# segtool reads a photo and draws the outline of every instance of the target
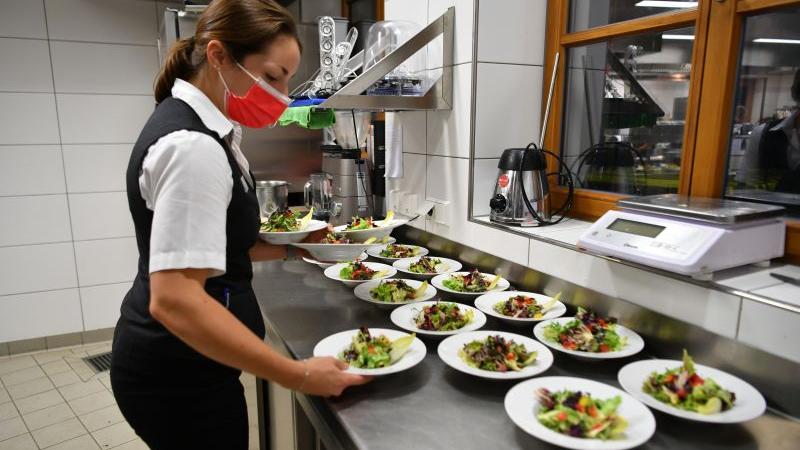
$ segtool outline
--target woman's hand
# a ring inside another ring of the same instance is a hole
[[[302,386],[301,392],[308,394],[323,396],[338,396],[342,393],[344,389],[350,386],[364,384],[372,380],[373,377],[352,374],[344,371],[349,366],[344,362],[331,357],[317,357],[309,358],[305,363],[308,371],[308,375]]]

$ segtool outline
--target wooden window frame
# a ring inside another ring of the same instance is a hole
[[[792,6],[800,6],[800,0],[699,0],[698,7],[662,13],[574,32],[568,32],[570,0],[548,0],[544,73],[547,79],[552,72],[556,53],[560,54],[559,64],[549,121],[545,135],[545,149],[561,149],[563,112],[565,107],[567,56],[568,49],[630,35],[693,26],[695,33],[691,63],[692,67],[683,143],[678,193],[691,196],[722,197],[729,145],[733,98],[740,48],[742,23],[747,15]],[[576,188],[571,216],[593,221],[609,210],[616,209],[616,202],[627,195]],[[792,220],[787,222],[786,256],[791,262],[800,262],[800,221]],[[561,186],[550,186],[553,204],[561,204],[566,197],[567,189]],[[543,83],[542,112],[546,106],[549,83]],[[703,77],[706,67],[714,67],[714,76]],[[556,167],[557,161],[549,156],[550,167]],[[700,117],[704,118],[702,127],[698,127]]]

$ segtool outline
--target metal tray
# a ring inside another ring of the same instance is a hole
[[[619,200],[616,204],[625,209],[642,211],[676,217],[681,217],[715,223],[730,224],[781,216],[785,213],[785,208],[781,206],[713,198],[693,197],[682,196],[675,194],[665,194],[649,196],[635,197]]]

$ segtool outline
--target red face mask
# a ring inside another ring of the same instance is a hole
[[[240,97],[231,92],[220,72],[219,74],[226,91],[225,100],[225,106],[228,117],[242,125],[252,128],[261,128],[275,124],[279,118],[291,102],[290,98],[279,91],[260,78],[254,76],[238,63],[238,67],[250,76],[255,81],[245,95]]]

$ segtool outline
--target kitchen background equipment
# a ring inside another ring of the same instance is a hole
[[[260,213],[262,219],[267,219],[275,210],[284,210],[288,208],[288,201],[289,185],[286,181],[274,180],[268,181],[256,181],[256,193],[259,205]]]
[[[386,183],[385,176],[386,172],[385,168],[386,160],[385,129],[385,121],[381,120],[376,120],[372,122],[371,135],[372,139],[368,144],[368,165],[372,178],[373,208],[373,215],[381,217],[385,216],[387,212],[386,203]]]
[[[387,74],[383,78],[372,85],[366,92],[370,95],[393,95],[416,96],[423,95],[430,86],[430,78],[424,75],[426,71],[426,50],[423,48]],[[422,26],[414,22],[395,20],[378,21],[369,28],[364,57],[364,67],[365,71],[394,51],[416,34],[422,30]]]
[[[340,212],[331,217],[331,223],[335,225],[346,223],[353,217],[368,217],[374,214],[374,200],[372,196],[372,185],[368,160],[364,158],[366,152],[370,129],[371,113],[366,111],[342,110],[335,111],[336,122],[332,130],[336,144],[322,144],[322,170],[332,175],[333,201],[341,205]]]
[[[335,202],[333,196],[333,178],[329,173],[322,172],[311,174],[309,180],[304,186],[304,203],[307,208],[313,208],[314,212],[313,219],[328,221],[334,216],[338,216],[341,208],[340,204]]]
[[[529,193],[532,205],[542,219],[549,220],[549,193],[546,170],[548,166],[543,152],[528,152],[523,148],[512,148],[504,151],[498,164],[499,171],[493,197],[490,201],[490,221],[511,225],[536,226],[536,221],[524,203],[521,191],[523,187]]]
[[[628,142],[621,141],[619,142],[604,142],[590,147],[581,154],[576,162],[577,166],[574,173],[580,187],[590,189],[622,193],[640,196],[647,194],[647,165],[642,155]],[[638,163],[641,174],[638,178],[635,169]]]
[[[755,263],[766,262],[784,255],[785,225],[778,216],[784,213],[784,207],[719,199],[681,197],[675,193],[626,199],[618,202],[623,211],[609,211],[592,225],[578,240],[578,246],[598,253],[623,259],[700,279],[709,279],[714,271]]]
[[[539,145],[532,143],[523,149],[507,149],[503,154],[498,165],[499,170],[494,194],[490,202],[490,220],[499,223],[529,227],[553,225],[562,221],[572,206],[574,189],[572,172],[561,156],[543,148],[544,137],[547,126],[557,72],[559,56],[556,52],[550,85],[548,99],[541,129]],[[568,187],[568,193],[564,202],[557,210],[551,211],[548,182],[548,175],[556,175],[562,179]],[[558,171],[551,173],[547,172],[547,155],[559,162]],[[532,199],[527,195],[530,190]]]
[[[367,217],[372,215],[371,202],[372,204],[370,185],[366,160],[361,158],[361,151],[357,149],[344,149],[338,146],[324,145],[322,149],[322,168],[324,172],[329,173],[332,177],[333,201],[341,205],[340,213],[331,217],[331,223],[335,225],[346,223],[353,217]]]

